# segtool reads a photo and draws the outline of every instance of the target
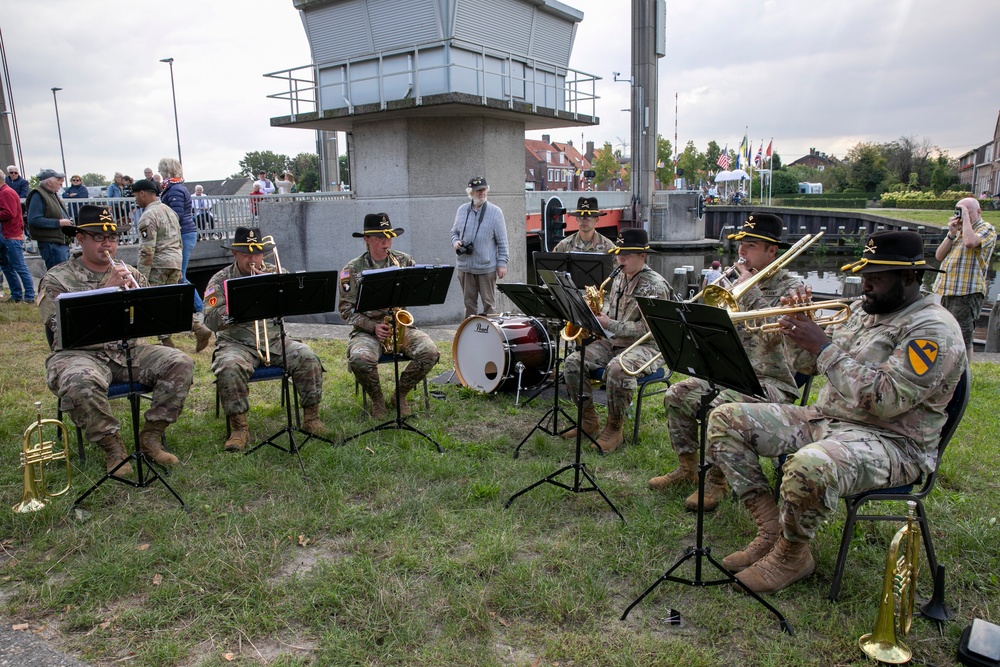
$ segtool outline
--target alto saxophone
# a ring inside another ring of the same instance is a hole
[[[386,355],[399,354],[405,345],[407,328],[413,325],[414,319],[410,312],[400,307],[395,307],[386,313],[382,322],[391,328],[389,336],[382,342],[382,353]],[[391,263],[396,267],[401,266],[390,250],[387,254]]]

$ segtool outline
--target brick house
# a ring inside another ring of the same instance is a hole
[[[828,157],[827,154],[818,151],[814,148],[810,148],[809,155],[801,157],[785,166],[805,166],[813,168],[823,172],[826,168],[835,166],[838,162],[836,158]]]
[[[543,135],[541,140],[525,139],[525,190],[539,190],[560,191],[584,189],[582,171],[590,168],[590,162],[573,146],[572,142],[552,144],[549,135]]]
[[[970,189],[973,194],[978,197],[984,192],[992,195],[1000,192],[1000,114],[998,114],[992,140],[959,156],[958,161],[958,168],[959,182]]]

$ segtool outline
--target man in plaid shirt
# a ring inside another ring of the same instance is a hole
[[[933,288],[934,293],[941,295],[941,304],[952,313],[960,325],[966,346],[968,359],[971,364],[973,347],[973,335],[987,291],[986,278],[997,237],[996,229],[981,218],[981,208],[977,199],[968,196],[957,203],[955,213],[948,221],[948,232],[934,254],[945,273],[938,276]]]

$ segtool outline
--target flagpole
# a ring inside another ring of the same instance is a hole
[[[768,157],[769,165],[769,171],[772,177],[769,179],[768,196],[768,206],[772,205],[773,172],[773,136],[769,143],[769,153]]]

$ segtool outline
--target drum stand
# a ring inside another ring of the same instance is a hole
[[[574,462],[563,467],[544,478],[515,493],[506,503],[504,507],[508,509],[515,499],[533,489],[543,484],[548,483],[575,493],[582,493],[596,491],[619,517],[624,522],[624,517],[614,504],[600,488],[581,460],[582,444],[584,435],[597,446],[596,442],[590,435],[585,433],[582,427],[584,394],[583,386],[585,371],[585,353],[588,340],[584,340],[580,347],[581,359],[580,363],[581,373],[577,404],[577,430]],[[574,470],[574,481],[572,486],[554,479],[567,470]],[[553,415],[553,422],[561,409],[558,405],[558,392],[555,392],[555,405],[550,411]],[[547,418],[548,413],[528,435],[541,428],[542,422]],[[583,486],[584,479],[588,482],[590,486]],[[527,438],[518,447],[524,444]],[[515,459],[518,453],[516,449]]]

